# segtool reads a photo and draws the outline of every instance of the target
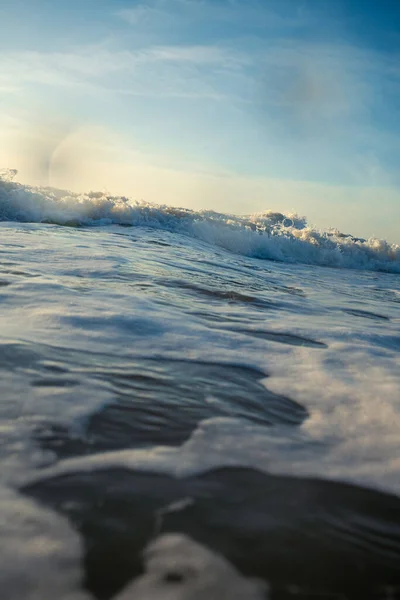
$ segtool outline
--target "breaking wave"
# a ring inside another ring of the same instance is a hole
[[[143,226],[183,234],[221,247],[235,253],[250,257],[294,263],[314,264],[324,266],[372,270],[400,273],[400,246],[377,238],[364,239],[341,233],[337,230],[318,230],[308,226],[306,219],[297,215],[269,211],[247,216],[230,215],[204,210],[200,211],[153,204],[120,196],[113,196],[103,192],[92,192],[80,194],[48,187],[34,187],[14,182],[15,170],[0,171],[0,221],[35,222],[77,227],[82,226],[105,226],[114,224],[124,226]]]

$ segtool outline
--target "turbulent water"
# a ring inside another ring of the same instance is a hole
[[[81,195],[48,188],[30,188],[7,178],[0,181],[0,365],[2,382],[0,404],[0,586],[9,600],[65,600],[241,598],[400,598],[400,247],[381,240],[356,238],[333,230],[323,232],[311,229],[302,217],[271,212],[244,217],[150,205],[100,193]]]

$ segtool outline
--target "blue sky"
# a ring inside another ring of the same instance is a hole
[[[70,0],[66,3],[47,0],[6,0],[0,6],[0,159],[2,166],[19,169],[21,181],[66,186],[72,189],[102,188],[155,202],[243,213],[272,209],[306,214],[311,222],[322,227],[332,226],[359,235],[374,235],[400,242],[400,4],[397,0],[191,0]]]

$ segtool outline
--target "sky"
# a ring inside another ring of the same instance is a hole
[[[244,214],[274,210],[307,216],[310,224],[324,228],[333,227],[355,235],[381,237],[400,244],[400,0],[125,0],[0,0],[0,168],[17,168],[20,182],[61,187],[76,191],[103,190],[161,204]]]

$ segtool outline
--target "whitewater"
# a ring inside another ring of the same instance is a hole
[[[400,598],[400,246],[383,240],[359,238],[335,229],[323,231],[309,225],[305,217],[277,212],[240,216],[151,204],[101,192],[79,194],[47,187],[34,187],[15,182],[15,171],[4,171],[0,180],[0,465],[0,586],[8,600],[150,600],[331,598],[344,599]]]

